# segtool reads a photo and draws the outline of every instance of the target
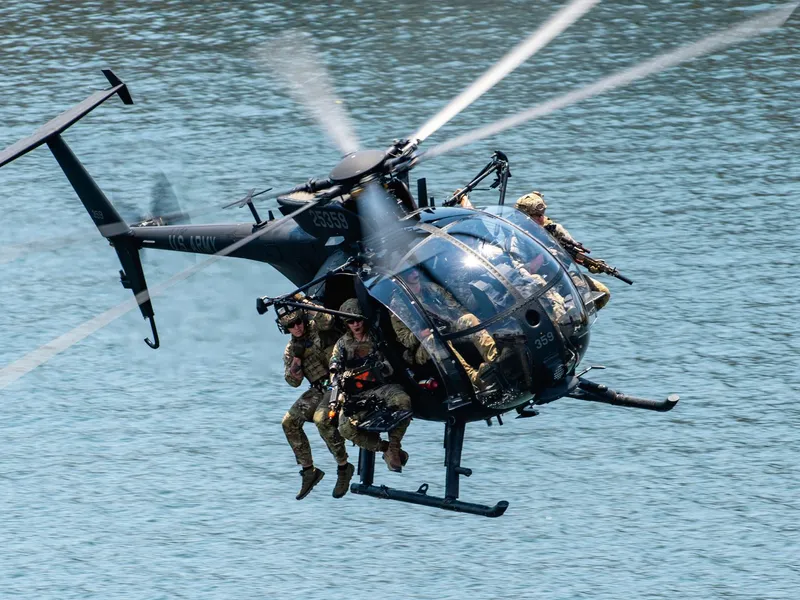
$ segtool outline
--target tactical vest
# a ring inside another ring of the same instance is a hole
[[[344,357],[343,365],[344,373],[343,389],[346,394],[355,395],[371,390],[385,383],[385,378],[383,374],[383,357],[377,349],[375,341],[371,339],[364,342],[359,342],[354,339],[346,339],[343,349]]]
[[[328,358],[325,353],[316,325],[312,321],[308,324],[306,334],[301,338],[293,338],[289,343],[293,352],[301,347],[305,350],[301,357],[303,374],[312,385],[319,381],[327,379],[329,375],[328,364]]]

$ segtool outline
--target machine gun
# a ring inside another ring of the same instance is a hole
[[[630,285],[634,284],[632,280],[620,274],[618,270],[602,260],[593,258],[588,256],[591,251],[575,240],[559,239],[558,241],[573,258],[577,264],[586,267],[591,273],[605,273],[617,278]]]
[[[341,393],[341,378],[336,374],[331,381],[331,387],[329,401],[329,407],[328,416],[330,420],[334,420],[339,412],[344,398],[340,399]]]
[[[377,352],[364,357],[358,365],[339,374],[334,375],[329,403],[329,418],[333,419],[339,411],[348,416],[364,410],[373,410],[380,408],[381,404],[373,394],[366,394],[362,393],[385,383],[384,372],[386,365]]]
[[[502,151],[495,151],[490,162],[482,169],[480,173],[463,188],[454,194],[447,200],[443,204],[443,206],[453,206],[459,203],[463,197],[467,195],[484,179],[491,174],[495,172],[496,177],[495,181],[489,186],[491,189],[500,188],[499,193],[500,193],[499,204],[503,206],[506,192],[507,183],[511,175],[507,156]]]

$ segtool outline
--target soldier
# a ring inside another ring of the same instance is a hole
[[[479,320],[474,314],[467,312],[450,293],[440,286],[432,282],[422,282],[418,268],[412,267],[402,275],[409,289],[417,298],[426,311],[445,322],[452,323],[454,331],[460,331],[479,325]],[[486,329],[482,329],[472,334],[472,341],[484,361],[477,370],[471,367],[451,345],[451,348],[467,373],[472,383],[479,389],[485,387],[482,377],[489,369],[489,364],[498,360],[498,352],[495,341]],[[432,332],[427,329],[419,332],[421,340],[409,330],[397,316],[392,315],[391,321],[398,340],[409,352],[405,353],[406,359],[411,364],[409,357],[413,356],[413,363],[423,364],[430,359],[429,350],[432,340]],[[393,306],[394,312],[401,312],[405,309],[399,300]]]
[[[358,407],[359,401],[365,401],[369,395],[386,408],[397,410],[412,410],[410,398],[400,385],[386,382],[393,369],[378,348],[376,334],[367,327],[358,299],[352,298],[343,303],[340,310],[361,317],[345,321],[349,330],[336,342],[330,362],[331,379],[343,380],[345,400],[339,415],[339,431],[343,437],[352,441],[361,448],[376,452],[383,452],[383,459],[391,471],[401,472],[409,456],[401,447],[401,441],[409,424],[409,419],[404,420],[388,433],[388,441],[382,440],[379,433],[362,431],[357,428],[358,424],[371,410]],[[372,364],[372,368],[359,374],[358,378],[345,376],[347,372]],[[356,407],[352,415],[348,409],[348,404]]]
[[[575,241],[564,227],[545,216],[547,206],[540,192],[534,191],[519,198],[515,205],[516,209],[526,214],[543,227],[560,243],[564,241],[575,243]],[[610,299],[610,291],[608,287],[588,275],[584,276],[591,290],[604,294],[595,301],[595,305],[598,310],[604,307]]]
[[[459,200],[457,205],[463,208],[467,208],[471,209],[475,208],[471,202],[468,194],[463,194]],[[457,188],[453,193],[454,196],[462,192],[462,188]]]
[[[281,426],[301,468],[302,485],[296,499],[302,500],[324,476],[324,472],[314,466],[310,445],[303,428],[305,422],[313,422],[317,427],[320,435],[338,464],[337,479],[333,492],[333,498],[341,498],[346,494],[355,469],[349,462],[344,442],[336,427],[327,417],[329,396],[328,385],[328,373],[329,359],[332,346],[323,342],[323,336],[333,328],[334,318],[329,314],[314,311],[313,318],[309,318],[308,311],[297,309],[282,315],[278,321],[283,330],[292,335],[284,353],[285,379],[291,387],[299,387],[305,377],[311,385],[292,406],[283,418]]]

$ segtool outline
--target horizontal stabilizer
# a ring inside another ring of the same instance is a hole
[[[0,167],[31,151],[45,142],[53,136],[61,133],[113,95],[118,94],[125,104],[132,104],[132,100],[126,85],[110,70],[103,70],[104,74],[112,85],[109,89],[96,92],[80,103],[64,112],[41,127],[30,136],[8,147],[0,153]]]

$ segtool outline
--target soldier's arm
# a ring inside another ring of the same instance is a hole
[[[464,309],[452,294],[439,285],[434,283],[430,283],[431,289],[434,293],[448,308],[457,310],[463,312]]]
[[[548,220],[544,227],[552,234],[554,238],[560,242],[565,241],[572,243],[577,243],[574,239],[570,234],[567,229],[560,224],[555,222],[551,220]]]
[[[298,387],[302,384],[303,378],[302,370],[300,373],[299,378],[292,373],[291,368],[293,361],[292,343],[290,341],[287,345],[283,357],[285,372],[284,376],[286,382],[293,387]]]
[[[341,372],[345,358],[344,345],[343,338],[341,338],[334,345],[329,364],[331,374],[331,378],[336,372]]]
[[[414,351],[420,342],[409,328],[395,315],[391,315],[391,320],[392,326],[396,334],[397,340],[406,348]]]
[[[334,315],[328,313],[316,312],[310,309],[309,313],[318,329],[322,331],[327,331],[333,328],[335,320]],[[306,299],[304,303],[308,304],[310,308],[316,307],[317,305]]]

